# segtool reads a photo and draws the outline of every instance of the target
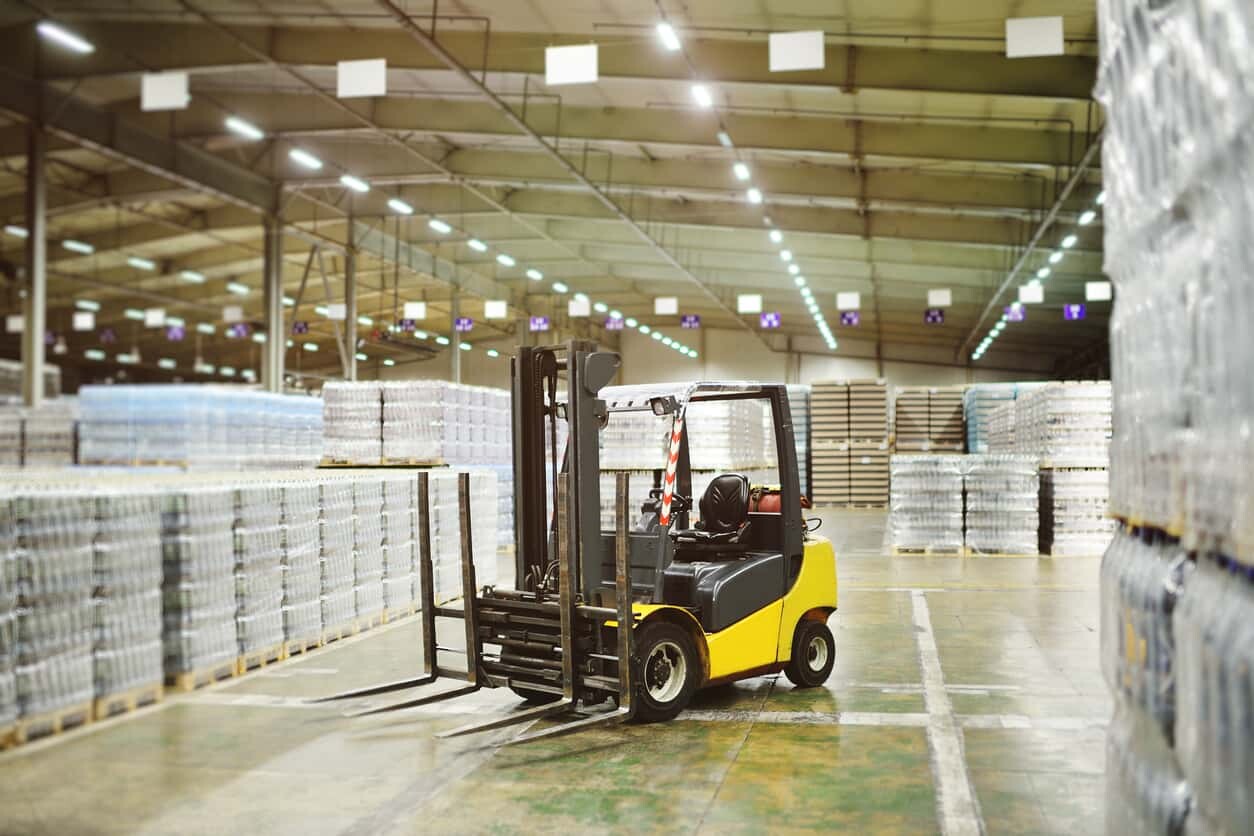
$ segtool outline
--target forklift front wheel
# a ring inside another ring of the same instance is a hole
[[[677,625],[664,621],[653,621],[640,626],[635,642],[639,665],[635,673],[636,718],[644,722],[670,721],[685,708],[697,689],[701,674],[700,659],[689,633]]]
[[[795,631],[791,659],[784,671],[786,676],[796,687],[803,688],[820,686],[827,680],[834,666],[834,638],[824,622],[804,619],[798,625]]]

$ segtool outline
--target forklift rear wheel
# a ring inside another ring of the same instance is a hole
[[[639,663],[635,676],[636,718],[645,722],[667,721],[678,715],[687,705],[696,691],[701,674],[699,658],[691,636],[681,627],[665,621],[656,621],[642,625],[635,640]]]
[[[819,687],[827,680],[834,666],[834,639],[828,627],[822,621],[802,620],[795,630],[791,659],[784,671],[786,676],[797,688]]]

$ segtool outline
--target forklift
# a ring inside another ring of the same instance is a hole
[[[469,508],[469,474],[459,474],[462,606],[435,605],[427,473],[418,478],[418,546],[424,671],[416,677],[324,697],[320,701],[374,696],[454,680],[459,686],[351,714],[361,716],[422,706],[488,688],[507,687],[529,704],[524,710],[440,733],[437,737],[454,737],[567,714],[566,722],[510,739],[517,744],[608,722],[670,720],[680,713],[699,689],[781,671],[796,687],[817,687],[827,680],[835,660],[834,640],[826,622],[837,606],[836,559],[829,540],[812,534],[803,518],[792,423],[784,384],[710,382],[607,387],[621,364],[618,354],[598,350],[595,343],[577,340],[560,345],[520,348],[511,365],[516,544],[514,588],[476,588]],[[692,404],[753,399],[769,408],[780,484],[752,486],[745,474],[729,473],[715,477],[694,506],[687,411]],[[620,414],[650,412],[671,434],[656,440],[666,459],[634,468],[653,472],[651,489],[633,524],[629,519],[630,472],[615,473],[615,530],[601,530],[600,434]],[[436,617],[463,620],[465,671],[441,665],[435,627]],[[613,708],[586,714],[578,710],[608,703]]]

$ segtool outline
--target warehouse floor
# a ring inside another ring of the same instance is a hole
[[[0,754],[0,834],[140,834],[506,832],[601,830],[628,832],[752,832],[811,829],[832,832],[977,832],[981,824],[991,833],[1090,833],[1102,830],[1104,727],[1112,709],[1098,667],[1098,558],[975,558],[883,556],[883,512],[820,511],[839,556],[841,606],[831,622],[839,650],[835,672],[825,689],[797,691],[782,677],[765,677],[700,694],[692,709],[669,725],[609,727],[517,748],[498,749],[486,744],[514,733],[507,730],[473,740],[434,741],[431,733],[518,706],[511,694],[495,690],[438,706],[353,721],[339,716],[348,706],[309,705],[304,698],[408,674],[418,666],[416,618],[403,621],[220,686],[169,699],[159,707]]]

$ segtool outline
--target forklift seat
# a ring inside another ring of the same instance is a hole
[[[713,478],[699,502],[700,518],[693,529],[671,531],[670,536],[677,545],[690,544],[737,545],[748,530],[750,487],[748,478],[741,474],[724,474]]]

